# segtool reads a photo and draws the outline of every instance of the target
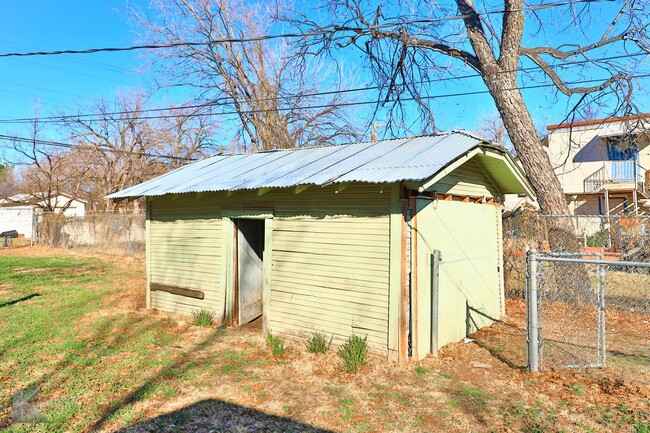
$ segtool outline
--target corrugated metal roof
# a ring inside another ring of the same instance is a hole
[[[469,151],[481,145],[495,147],[486,140],[462,131],[452,131],[434,135],[320,147],[270,151],[244,155],[216,156],[194,163],[108,196],[112,199],[143,196],[157,196],[173,193],[224,191],[276,187],[280,188],[301,185],[323,185],[346,182],[389,183],[404,181],[420,181],[430,178],[449,164]]]

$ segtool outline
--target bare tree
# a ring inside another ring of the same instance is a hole
[[[41,208],[46,212],[63,211],[67,209],[73,201],[83,195],[84,191],[83,187],[88,175],[90,168],[82,164],[75,163],[69,152],[48,145],[39,138],[41,133],[41,125],[35,120],[31,126],[29,137],[12,139],[11,144],[13,161],[9,161],[18,168],[12,170],[11,175],[2,176],[2,185],[0,189],[3,194],[3,199],[9,203],[22,204],[29,203]],[[69,198],[63,202],[61,200],[62,193]]]
[[[174,113],[163,113],[162,119],[151,119],[142,111],[148,100],[141,94],[123,94],[117,96],[114,102],[101,101],[90,107],[79,107],[80,113],[87,111],[102,113],[98,116],[91,118],[80,116],[75,117],[63,116],[62,131],[70,142],[78,146],[73,159],[78,165],[88,168],[85,181],[87,197],[93,207],[98,208],[102,203],[105,210],[113,210],[117,203],[103,199],[106,195],[142,182],[195,159],[215,153],[216,149],[210,139],[214,128],[201,116],[191,115],[183,110],[172,110]]]
[[[329,144],[340,138],[349,139],[355,136],[356,130],[349,121],[350,117],[339,105],[340,94],[318,95],[322,83],[333,75],[324,64],[313,61],[303,71],[297,71],[290,63],[287,46],[283,41],[259,41],[177,46],[176,48],[155,53],[153,64],[171,81],[162,85],[187,86],[196,91],[198,100],[207,101],[205,110],[213,113],[236,112],[238,132],[234,140],[246,151],[251,151]],[[143,38],[150,43],[177,43],[231,39],[245,39],[266,34],[274,25],[264,5],[240,0],[153,0],[154,15],[149,8],[146,12],[133,11],[138,23],[144,30]]]
[[[504,145],[505,147],[512,148],[512,143],[511,143],[501,117],[496,113],[492,113],[482,117],[479,121],[479,124],[476,131],[481,135],[497,143]]]
[[[454,77],[471,70],[481,77],[491,96],[524,168],[529,176],[543,212],[554,214],[568,214],[568,208],[559,182],[539,139],[531,116],[521,91],[523,81],[543,80],[557,97],[563,95],[576,108],[588,103],[612,106],[612,113],[629,114],[637,110],[633,100],[634,76],[639,64],[631,58],[648,52],[649,6],[643,1],[628,0],[612,4],[583,0],[572,0],[555,4],[530,4],[520,0],[497,2],[462,0],[439,3],[420,1],[413,3],[399,1],[329,0],[325,6],[329,23],[311,19],[312,13],[292,14],[284,16],[306,34],[297,44],[303,58],[324,53],[332,54],[347,47],[356,47],[362,52],[381,91],[379,101],[388,104],[397,116],[406,101],[415,101],[425,121],[430,124],[434,118],[427,99],[434,80]]]

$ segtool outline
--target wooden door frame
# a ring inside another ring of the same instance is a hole
[[[238,229],[234,220],[243,219],[264,220],[264,252],[263,257],[264,279],[262,299],[263,305],[262,320],[264,333],[269,329],[271,276],[273,213],[268,209],[259,210],[243,209],[241,210],[224,210],[222,217],[223,230],[222,235],[222,261],[221,265],[222,271],[222,300],[224,307],[224,322],[239,326],[238,307]]]

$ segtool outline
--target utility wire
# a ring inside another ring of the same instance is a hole
[[[31,139],[30,138],[0,134],[0,139],[35,144],[67,148],[69,149],[73,148],[91,151],[97,149],[118,153],[122,153],[168,159],[191,161],[195,161],[197,158],[189,158],[167,155],[163,155],[144,152],[135,152],[109,148],[105,146],[97,146],[89,147],[49,140]],[[437,99],[442,98],[484,94],[489,93],[489,91],[486,90],[482,91],[462,92],[440,95],[423,96],[418,99]],[[504,91],[523,90],[550,87],[556,86],[551,83],[537,85],[516,87],[502,90]],[[376,104],[378,101],[361,101],[338,104],[341,106],[355,106],[371,104]],[[592,79],[566,83],[570,85],[585,84],[595,82],[602,82],[603,80]],[[272,110],[249,110],[248,112],[280,111],[294,108],[279,108]],[[297,109],[318,108],[322,108],[329,107],[329,105],[319,105],[321,106],[303,107]],[[630,78],[649,78],[650,74],[643,74]],[[412,101],[416,98],[401,98],[401,101]],[[148,118],[158,118],[155,116],[149,116]],[[223,115],[228,113],[214,113]],[[238,112],[230,112],[235,115]],[[396,101],[387,101],[391,103]]]
[[[189,118],[203,116],[207,117],[220,116],[235,115],[244,113],[249,114],[281,111],[319,109],[331,107],[330,103],[322,104],[296,107],[281,107],[269,109],[255,109],[235,111],[226,111],[214,113],[192,114],[176,114],[144,116],[139,117],[138,120],[168,119],[171,118]],[[419,100],[431,100],[455,97],[489,94],[489,90],[482,90],[478,91],[474,91],[450,93],[437,95],[427,95],[416,98],[411,97],[405,98],[394,99],[381,102],[382,105],[394,102],[409,102]],[[503,89],[502,91],[527,90],[554,87],[557,86],[553,83],[542,84],[516,87]],[[369,101],[341,102],[334,104],[338,107],[348,107],[381,104],[376,100]],[[569,82],[564,83],[568,86],[593,83],[599,83],[605,81],[607,78],[601,79],[594,79]],[[628,77],[632,79],[650,78],[650,73]],[[105,116],[104,118],[92,118],[84,119],[84,121],[89,122],[106,120]],[[48,120],[41,123],[59,123],[63,120]],[[38,118],[34,118],[29,121],[39,120]]]
[[[108,116],[113,116],[181,110],[198,109],[232,104],[235,100],[231,97],[221,97],[204,103],[187,105],[175,107],[167,107],[94,113],[86,113],[71,115],[7,119],[0,119],[0,124],[14,124],[29,123],[37,121],[44,123],[62,123],[68,120],[103,121]],[[288,101],[297,98],[324,96],[368,91],[381,89],[381,86],[375,86],[308,93],[300,95],[280,97]],[[565,67],[569,65],[577,65],[587,63],[594,63],[645,56],[650,53],[641,52],[627,55],[618,55],[595,59],[587,59],[565,62],[555,67]],[[420,81],[414,84],[428,84],[447,81],[461,80],[480,77],[479,73],[458,76],[439,78]],[[169,115],[142,117],[142,119],[157,119],[199,116],[199,114],[194,115],[188,114]],[[529,72],[542,69],[536,66],[519,68],[515,71]],[[246,102],[265,102],[274,98],[258,98]],[[221,115],[225,113],[204,114],[203,116]],[[500,71],[499,73],[508,73],[513,71]],[[85,119],[88,117],[95,117],[98,119]],[[311,108],[313,107],[300,107],[300,109]],[[234,114],[238,112],[233,112],[225,114]],[[322,106],[312,108],[324,108]]]
[[[162,155],[153,153],[130,151],[119,149],[115,149],[105,146],[85,146],[49,140],[35,139],[24,137],[0,134],[0,140],[12,141],[17,142],[42,145],[72,149],[78,149],[87,151],[100,150],[116,153],[129,154],[157,158],[187,161],[196,161],[198,158],[190,158],[168,155]]]
[[[123,47],[111,47],[93,48],[80,50],[76,49],[49,51],[20,52],[0,53],[0,58],[13,57],[50,56],[69,54],[90,54],[102,52],[118,52],[142,50],[152,50],[185,47],[207,46],[234,43],[242,43],[266,41],[277,39],[290,39],[330,35],[342,32],[364,32],[370,30],[378,30],[410,24],[430,24],[455,20],[460,20],[472,17],[469,13],[435,18],[402,21],[363,27],[352,27],[333,25],[324,27],[318,30],[306,32],[277,34],[273,35],[263,35],[245,38],[225,38],[198,42],[181,42],[161,44],[148,44]],[[579,3],[592,3],[613,2],[617,0],[574,0],[568,1],[542,4],[514,9],[505,9],[488,11],[476,14],[483,15],[502,14],[508,12],[536,11],[563,6],[568,6]]]

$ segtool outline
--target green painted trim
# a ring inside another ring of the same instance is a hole
[[[514,176],[532,199],[536,198],[533,188],[521,170],[509,154],[510,153],[502,153],[495,150],[490,149],[486,149],[482,156],[489,157],[502,160],[508,167]]]
[[[258,197],[262,196],[267,193],[271,191],[272,188],[267,187],[263,187],[258,189],[257,194]]]
[[[274,216],[273,212],[268,209],[261,210],[263,209],[225,209],[221,212],[223,216],[233,219],[260,219],[273,218]]]
[[[389,360],[395,361],[399,361],[399,317],[401,289],[401,276],[402,210],[400,202],[400,192],[401,184],[395,183],[390,186],[391,190],[390,220],[389,233],[390,238],[389,267],[389,289],[388,346]]]
[[[470,159],[476,155],[481,152],[481,148],[477,148],[470,151],[463,156],[460,157],[441,170],[432,177],[422,183],[423,189],[428,190],[434,186],[435,184],[454,171]]]
[[[495,149],[483,147],[479,147],[468,152],[451,163],[432,177],[422,183],[423,189],[428,191],[435,190],[435,184],[442,180],[446,176],[450,174],[471,159],[478,155],[482,157],[498,159],[506,165],[515,179],[525,192],[529,196],[534,199],[536,197],[532,187],[517,165],[507,152],[500,149]],[[482,165],[479,159],[478,163],[486,172],[490,172],[489,168]],[[493,176],[489,175],[488,178],[493,183]],[[495,187],[500,188],[496,182]]]
[[[263,314],[262,318],[263,324],[263,332],[265,333],[269,330],[269,326],[271,317],[271,310],[270,305],[272,284],[272,280],[273,240],[273,218],[265,218],[265,234],[263,260],[264,274],[263,299]]]
[[[151,202],[149,198],[146,198],[145,201],[146,216],[145,225],[145,235],[146,239],[145,254],[146,280],[146,308],[151,310],[151,293],[150,289],[151,279]]]
[[[297,185],[294,190],[294,194],[299,194],[305,191],[311,187],[313,185]]]

